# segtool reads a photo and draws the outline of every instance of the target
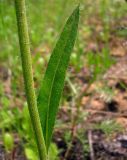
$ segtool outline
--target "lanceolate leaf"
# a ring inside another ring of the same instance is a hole
[[[78,24],[79,20],[79,5],[73,12],[72,14],[67,21],[58,41],[57,42],[51,56],[43,79],[38,98],[38,107],[40,118],[41,123],[45,141],[47,150],[48,150],[50,143],[52,135],[54,125],[56,116],[58,109],[60,99],[64,84],[66,70],[67,70],[68,65],[71,53],[72,50],[74,45],[77,33]]]

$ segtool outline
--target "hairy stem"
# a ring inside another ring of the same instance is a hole
[[[37,103],[35,94],[33,78],[32,69],[32,64],[30,50],[30,45],[29,41],[28,28],[26,15],[25,0],[15,0],[15,6],[17,18],[17,22],[19,39],[21,55],[22,65],[24,80],[25,84],[25,88],[27,99],[28,106],[31,119],[33,127],[35,134],[36,139],[39,153],[40,159],[41,160],[47,160],[47,153],[44,139],[43,134],[41,127],[40,118],[39,120],[39,115],[37,107]]]

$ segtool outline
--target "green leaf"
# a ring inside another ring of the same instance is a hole
[[[58,40],[50,58],[45,74],[43,79],[38,98],[38,107],[40,118],[41,123],[44,136],[47,150],[48,150],[50,143],[52,135],[53,129],[58,108],[61,96],[61,95],[64,85],[65,76],[69,61],[70,57],[75,41],[77,33],[79,18],[79,5],[73,12],[72,14],[67,21],[61,34],[59,40]]]
[[[35,151],[34,152],[33,148],[27,147],[25,149],[25,154],[28,160],[38,160],[38,158]]]
[[[3,136],[3,140],[6,151],[12,151],[14,146],[14,140],[13,136],[9,133],[5,133]]]
[[[51,143],[50,146],[48,155],[48,159],[51,160],[58,160],[58,157],[59,151],[55,143]]]

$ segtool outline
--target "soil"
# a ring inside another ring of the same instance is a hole
[[[20,145],[16,145],[16,146],[10,154],[10,152],[8,153],[5,152],[5,149],[3,145],[0,146],[0,160],[26,160],[26,158],[23,151],[23,147],[19,144]]]

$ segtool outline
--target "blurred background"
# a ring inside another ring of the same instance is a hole
[[[48,0],[28,0],[26,3],[31,49],[33,64],[33,71],[35,84],[36,94],[38,94],[39,87],[51,53],[62,29],[68,17],[80,1],[80,21],[78,34],[75,46],[71,58],[59,111],[52,142],[49,153],[50,160],[96,160],[100,159],[105,160],[109,159],[114,160],[127,159],[127,132],[126,134],[127,120],[127,64],[127,5],[126,1],[122,0]],[[38,155],[28,112],[24,90],[24,84],[23,82],[17,31],[15,9],[13,0],[0,0],[0,160],[38,160]]]

